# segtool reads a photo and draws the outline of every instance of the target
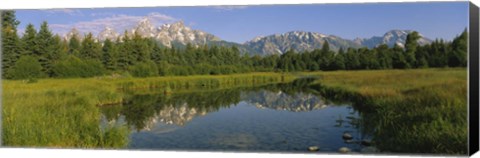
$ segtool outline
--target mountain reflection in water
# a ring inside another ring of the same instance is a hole
[[[222,90],[201,92],[164,94],[151,94],[131,95],[123,106],[111,106],[102,108],[107,121],[114,122],[118,119],[118,116],[123,115],[128,125],[134,127],[137,131],[146,130],[151,130],[155,124],[161,124],[182,126],[196,117],[204,116],[209,113],[217,111],[221,108],[228,108],[237,104],[241,101],[247,102],[256,107],[262,109],[284,110],[288,111],[297,112],[308,111],[320,109],[327,107],[327,104],[319,97],[315,95],[302,92],[291,94],[285,93],[280,90],[276,91],[271,91],[264,89],[257,90],[237,89],[230,89],[226,90]]]
[[[265,91],[266,90],[258,92],[249,92],[244,95],[244,100],[261,109],[266,108],[277,110],[285,110],[295,112],[309,111],[313,110],[320,109],[327,107],[327,104],[319,97],[315,95],[301,92],[292,95],[281,91],[277,92]]]
[[[346,144],[340,136],[345,132],[351,132],[355,137],[362,138],[366,135],[358,133],[358,113],[350,106],[336,105],[311,91],[300,83],[280,84],[257,87],[209,90],[182,91],[169,94],[145,92],[134,92],[126,98],[123,105],[102,107],[103,116],[105,124],[113,124],[126,125],[132,129],[129,148],[156,149],[197,150],[235,150],[304,151],[308,145],[320,145],[322,151],[336,151],[339,147],[346,146],[358,151],[361,149],[353,144]]]

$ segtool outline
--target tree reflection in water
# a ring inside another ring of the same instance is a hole
[[[295,112],[305,112],[322,109],[331,106],[335,106],[340,105],[322,97],[318,92],[309,88],[308,85],[314,79],[308,78],[303,78],[290,83],[275,84],[253,87],[234,88],[228,89],[180,91],[169,94],[161,93],[139,93],[134,91],[124,99],[124,104],[119,106],[108,106],[102,108],[103,114],[107,121],[111,123],[122,122],[132,129],[138,132],[143,131],[147,131],[158,134],[173,131],[184,126],[194,119],[219,110],[223,108],[230,108],[242,102],[247,103],[260,109],[266,109]],[[369,128],[362,128],[366,122],[358,116],[362,114],[357,109],[351,108],[348,116],[340,116],[336,121],[335,127],[343,129],[348,129],[355,128],[359,132],[353,133],[359,143],[363,138],[368,138]],[[217,139],[210,140],[221,145],[226,143]],[[230,137],[222,136],[221,139],[231,140]],[[246,135],[240,135],[244,138]]]

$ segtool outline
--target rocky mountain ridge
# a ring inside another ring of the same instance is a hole
[[[382,36],[374,36],[370,38],[357,38],[353,40],[346,39],[336,36],[313,32],[299,31],[292,31],[284,33],[257,37],[242,44],[238,43],[225,41],[214,35],[200,30],[195,30],[185,26],[184,21],[179,21],[169,24],[164,24],[158,27],[154,26],[148,18],[144,18],[138,22],[136,26],[126,31],[129,35],[138,34],[143,37],[156,39],[161,45],[168,47],[180,45],[185,45],[189,43],[195,46],[206,45],[231,46],[235,46],[239,48],[240,52],[255,55],[265,55],[282,54],[291,49],[297,52],[311,51],[315,49],[320,49],[326,41],[332,50],[337,50],[341,48],[356,48],[365,47],[372,48],[385,43],[391,47],[395,45],[403,46],[409,33],[414,32],[411,30],[392,30],[387,32]],[[117,32],[112,27],[107,27],[96,36],[98,41],[103,41],[107,39],[114,40],[125,35]],[[75,28],[71,28],[73,29],[65,35],[65,39],[69,39],[74,36],[81,38],[79,31]],[[421,45],[428,44],[433,41],[420,34],[423,37],[417,42]]]

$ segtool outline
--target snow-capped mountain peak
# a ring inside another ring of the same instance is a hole
[[[175,27],[180,28],[184,28],[185,26],[183,20],[179,20],[181,21],[178,21],[174,23],[171,24],[172,27],[177,28]]]
[[[234,45],[241,49],[243,53],[264,55],[277,54],[282,54],[292,49],[297,52],[311,51],[315,49],[320,49],[327,41],[331,49],[335,51],[341,48],[356,48],[365,47],[372,48],[382,44],[386,44],[391,47],[398,45],[403,46],[409,33],[414,32],[411,30],[392,30],[387,32],[381,36],[376,36],[369,38],[357,38],[353,40],[346,39],[333,35],[329,35],[315,32],[299,31],[293,31],[265,36],[259,36],[242,44],[224,41],[209,33],[199,30],[195,30],[185,25],[184,21],[179,21],[172,23],[166,23],[159,26],[154,26],[149,18],[146,17],[138,21],[136,26],[125,32],[131,35],[137,34],[145,38],[152,38],[156,40],[164,46],[169,47],[173,45],[182,45],[191,44],[195,46],[216,44],[230,46]],[[97,36],[97,41],[103,41],[107,39],[114,40],[122,36],[110,27],[105,27]],[[67,40],[74,36],[79,38],[83,37],[75,27],[64,36]],[[421,45],[427,44],[432,41],[420,34],[421,38],[417,41]]]
[[[69,40],[73,37],[75,37],[80,40],[83,39],[83,36],[74,26],[68,33],[64,35],[64,38],[67,40]]]
[[[158,40],[164,45],[167,46],[171,46],[172,42],[183,44],[186,45],[184,44],[190,43],[194,45],[200,45],[207,44],[207,42],[212,41],[217,41],[220,39],[211,34],[198,30],[193,30],[185,25],[183,21],[177,21],[177,22],[170,24],[163,24],[160,28],[158,32],[155,37]]]
[[[146,17],[144,18],[138,22],[137,26],[132,30],[132,34],[138,34],[143,37],[154,37],[157,32],[157,30],[151,23],[148,17]]]
[[[105,27],[103,31],[102,31],[98,34],[97,38],[99,41],[103,41],[107,39],[112,40],[112,41],[117,39],[120,35],[112,28],[108,26],[106,27]]]
[[[369,38],[356,38],[354,41],[358,44],[372,48],[377,46],[381,44],[386,44],[391,47],[395,45],[399,45],[399,46],[403,47],[405,42],[406,42],[406,38],[409,33],[413,32],[413,30],[391,30],[387,32],[382,36],[376,36]],[[418,41],[419,45],[424,45],[429,43],[432,41],[429,39],[424,37],[423,35],[419,34],[421,37]]]
[[[297,52],[310,51],[314,49],[321,48],[323,44],[327,41],[330,43],[330,48],[335,50],[340,48],[355,47],[360,47],[352,41],[347,40],[331,35],[327,35],[319,33],[312,32],[298,31],[291,31],[281,34],[276,34],[268,36],[262,37],[257,37],[250,41],[247,41],[244,45],[249,47],[264,55],[275,54],[282,54],[291,49],[295,50]]]

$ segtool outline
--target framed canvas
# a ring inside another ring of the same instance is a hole
[[[2,120],[1,145],[8,148],[45,149],[97,149],[123,151],[227,152],[288,154],[351,155],[469,156],[478,151],[479,135],[479,45],[479,14],[477,5],[467,1],[449,1],[445,2],[359,3],[331,4],[288,4],[127,7],[99,8],[9,9],[1,10]]]

